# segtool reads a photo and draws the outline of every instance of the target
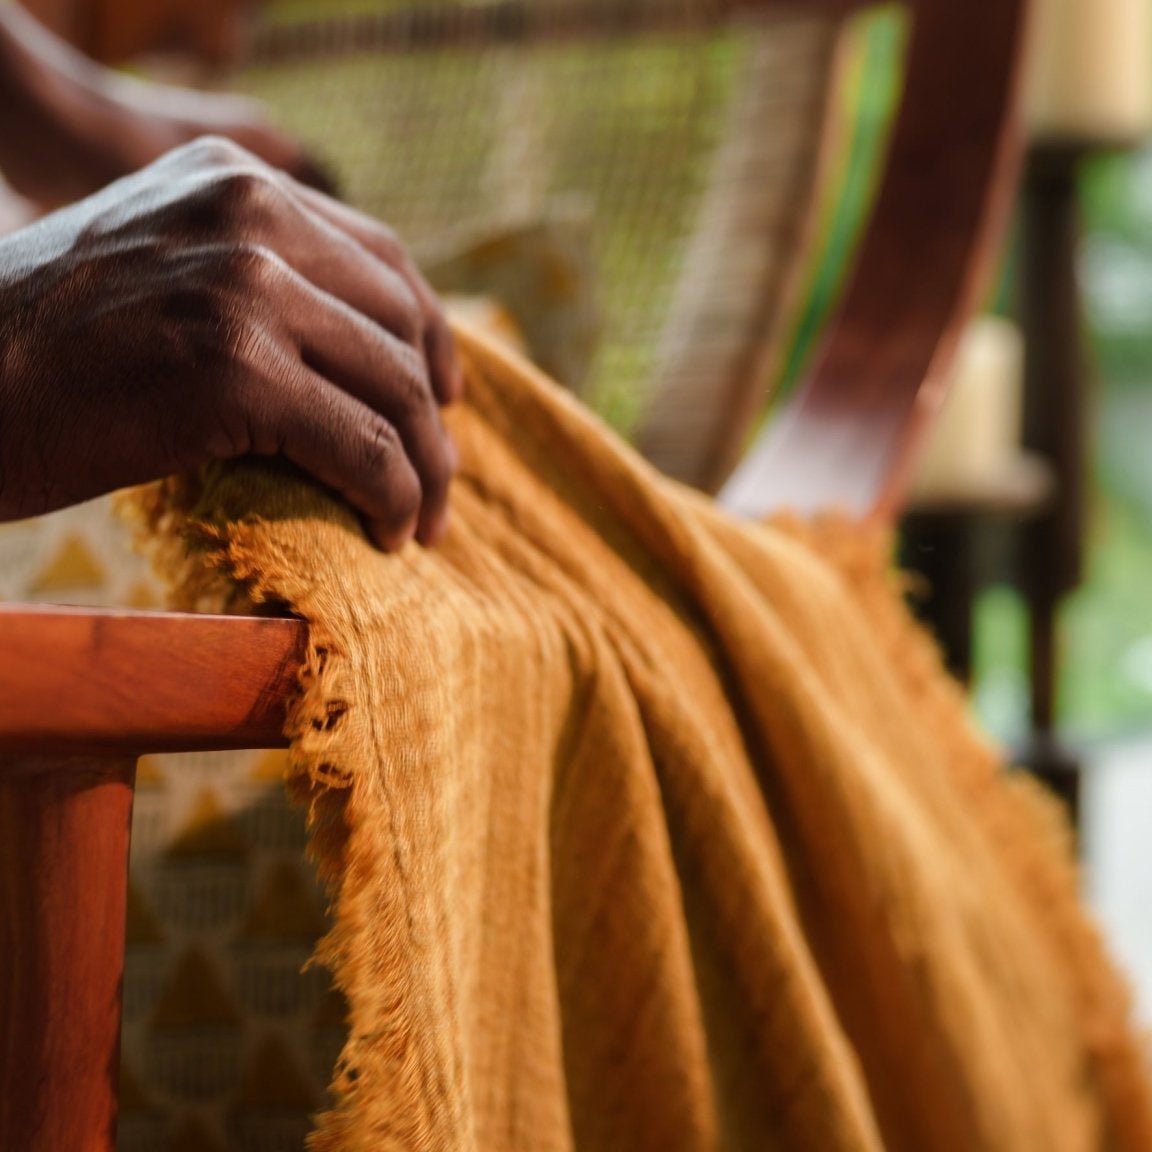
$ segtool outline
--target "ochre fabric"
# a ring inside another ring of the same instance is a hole
[[[293,789],[310,804],[314,851],[333,888],[335,926],[318,951],[347,995],[351,1016],[332,1109],[319,1119],[313,1147],[326,1150],[746,1150],[750,1152],[1067,1152],[1152,1149],[1147,1067],[1129,1023],[1126,992],[1080,908],[1063,830],[1051,808],[1024,780],[1003,774],[996,753],[967,725],[962,698],[904,612],[884,564],[884,540],[844,525],[736,525],[703,499],[662,479],[546,380],[475,336],[461,331],[469,398],[448,418],[463,459],[448,540],[436,550],[373,551],[348,510],[285,471],[248,465],[164,489],[151,511],[187,604],[212,602],[228,577],[240,600],[286,603],[311,622],[312,652],[290,720]],[[191,561],[177,559],[176,538],[192,539]]]

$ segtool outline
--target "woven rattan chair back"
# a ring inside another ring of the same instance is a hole
[[[331,4],[321,17],[296,22],[273,6],[258,24],[248,52],[227,81],[263,97],[287,126],[316,147],[349,200],[390,222],[414,249],[439,287],[502,296],[539,362],[635,439],[661,470],[698,486],[714,488],[727,476],[768,387],[817,203],[844,18],[821,12],[754,10],[737,19],[713,0],[618,0],[614,3],[523,0],[466,4],[421,0],[402,6],[380,0],[374,5]]]

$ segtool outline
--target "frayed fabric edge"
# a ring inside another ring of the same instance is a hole
[[[283,783],[292,802],[306,810],[309,835],[308,854],[328,892],[334,924],[317,942],[306,967],[320,966],[331,972],[335,986],[352,1001],[354,991],[348,971],[348,958],[355,950],[353,930],[339,914],[351,828],[347,811],[358,755],[356,749],[341,747],[339,720],[351,705],[340,643],[318,621],[309,620],[309,639],[298,675],[299,690],[287,706],[283,733],[289,741],[288,769]],[[295,607],[261,568],[251,562],[244,540],[244,524],[218,520],[201,505],[206,486],[199,477],[178,475],[119,495],[115,511],[133,527],[137,546],[148,558],[167,591],[171,610],[239,615],[294,611]],[[355,1102],[359,1082],[353,1004],[346,1042],[333,1070],[331,1085],[335,1106],[313,1116],[314,1129],[306,1143],[313,1152],[349,1152],[356,1147]]]

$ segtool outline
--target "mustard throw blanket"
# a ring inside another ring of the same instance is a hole
[[[164,488],[150,510],[187,604],[210,604],[226,582],[247,601],[285,603],[311,621],[312,650],[291,720],[293,787],[311,807],[314,852],[333,889],[335,926],[318,951],[350,999],[349,1039],[312,1143],[319,1150],[798,1150],[802,1152],[1066,1152],[1152,1149],[1147,1067],[1128,1023],[1126,993],[1080,909],[1059,819],[1028,782],[1002,776],[995,753],[967,726],[962,699],[905,613],[884,569],[884,543],[858,529],[736,525],[703,499],[663,480],[532,369],[462,331],[469,399],[449,419],[463,459],[448,540],[435,551],[374,552],[345,508],[284,471],[248,465]],[[178,537],[192,540],[191,560],[177,559]]]

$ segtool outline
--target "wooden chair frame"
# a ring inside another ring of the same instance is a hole
[[[285,701],[293,694],[308,635],[303,621],[10,606],[0,609],[0,1100],[0,1147],[35,1152],[108,1152],[115,1147],[119,1033],[129,829],[136,758],[146,752],[281,746]],[[783,504],[809,509],[839,504],[862,515],[888,517],[896,510],[921,430],[941,400],[941,376],[996,254],[1014,191],[1021,142],[1016,110],[1027,0],[910,0],[911,30],[904,91],[877,200],[842,303],[808,379],[739,469],[724,494],[733,508],[755,514]],[[733,9],[783,5],[786,0],[730,0]],[[839,12],[864,5],[848,0],[823,0],[818,6]]]

